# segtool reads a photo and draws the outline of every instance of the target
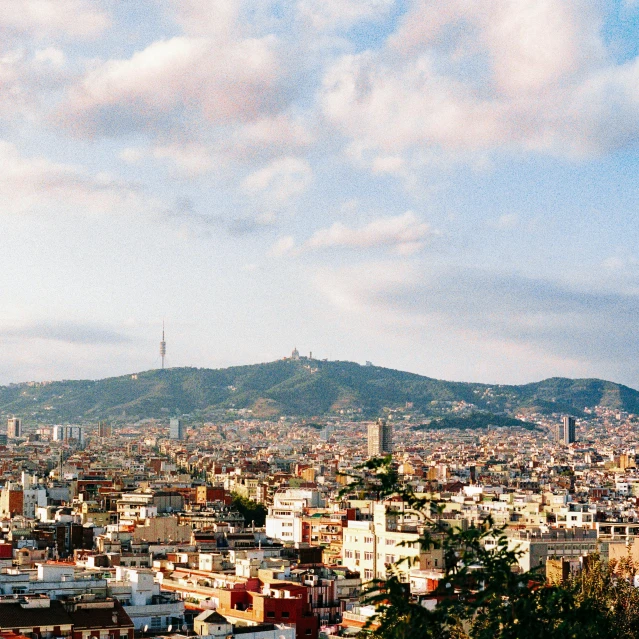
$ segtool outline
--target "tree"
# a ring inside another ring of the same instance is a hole
[[[266,508],[263,504],[253,501],[236,493],[232,493],[232,506],[236,508],[239,513],[244,517],[245,523],[248,526],[252,522],[259,527],[264,526],[266,516],[268,512]]]
[[[564,584],[550,585],[538,571],[522,572],[516,570],[519,551],[510,547],[504,529],[488,519],[480,526],[472,526],[466,530],[448,527],[441,522],[441,505],[417,497],[410,488],[401,484],[390,457],[370,460],[358,468],[359,472],[351,477],[352,483],[341,493],[361,492],[403,505],[421,516],[424,526],[420,541],[422,549],[442,548],[445,560],[444,575],[433,595],[439,603],[430,610],[410,598],[406,584],[400,580],[397,566],[391,567],[384,579],[377,579],[368,583],[363,602],[376,606],[376,614],[360,635],[372,639],[584,639],[639,638],[639,595],[627,581],[633,567],[625,565],[624,572],[605,566],[596,558],[588,562],[583,573]]]

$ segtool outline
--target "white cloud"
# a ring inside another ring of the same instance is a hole
[[[221,125],[255,121],[278,110],[282,99],[280,84],[285,67],[277,51],[277,39],[273,36],[224,41],[205,38],[177,37],[155,42],[128,59],[108,61],[98,65],[78,84],[73,88],[59,110],[61,120],[69,129],[84,135],[106,134],[117,135],[138,130],[151,130],[156,135],[178,128],[191,120],[203,118],[206,122]]]
[[[3,203],[2,210],[5,214],[15,214],[60,211],[87,213],[114,213],[120,211],[140,210],[143,204],[139,194],[135,189],[107,174],[90,174],[81,167],[53,162],[45,157],[24,157],[14,145],[0,140],[0,165],[4,168],[0,173],[0,197]]]
[[[309,21],[314,28],[322,30],[333,28],[344,28],[362,21],[375,21],[386,17],[395,4],[395,0],[300,0],[297,6],[299,13],[304,19]]]
[[[246,190],[253,193],[262,195],[275,202],[284,203],[292,198],[300,195],[306,191],[312,181],[313,175],[312,169],[307,161],[296,157],[287,157],[274,160],[264,167],[256,171],[245,178],[243,185]]]
[[[336,222],[330,227],[316,231],[310,239],[306,242],[305,246],[310,249],[333,248],[337,247],[352,248],[364,248],[387,247],[401,254],[412,254],[422,249],[427,239],[435,233],[430,225],[420,220],[414,213],[409,211],[402,215],[377,219],[360,228],[351,228],[340,222]]]
[[[107,13],[99,7],[99,3],[88,0],[0,0],[0,33],[6,36],[17,35],[30,35],[37,38],[53,35],[66,35],[72,37],[86,38],[96,36],[105,30],[110,25],[110,19]]]
[[[5,118],[8,122],[16,122],[22,119],[34,119],[41,109],[48,109],[52,100],[52,95],[64,87],[69,80],[64,53],[59,49],[52,47],[28,53],[24,48],[16,48],[0,53],[0,116]]]
[[[36,51],[34,55],[34,62],[41,64],[50,65],[57,68],[60,68],[64,66],[66,61],[66,57],[64,53],[61,49],[54,47],[50,47]]]
[[[213,159],[209,149],[203,145],[197,144],[193,144],[179,145],[175,144],[156,147],[153,151],[153,155],[156,159],[167,160],[171,161],[177,166],[179,170],[187,175],[194,176],[208,172],[213,167]]]
[[[128,164],[136,164],[140,162],[147,154],[146,150],[142,148],[136,147],[126,147],[120,151],[118,155],[120,158],[122,160]]]
[[[269,251],[269,255],[275,257],[282,257],[291,253],[292,253],[295,247],[295,239],[291,236],[282,236],[276,241]]]
[[[491,225],[496,229],[505,230],[513,229],[518,225],[520,220],[518,214],[513,213],[502,215],[498,218],[492,221]]]
[[[431,1],[415,2],[401,25],[382,50],[342,56],[326,73],[321,94],[322,109],[327,119],[345,135],[360,156],[368,154],[375,172],[386,169],[385,158],[402,156],[432,148],[467,159],[465,154],[500,149],[532,150],[567,156],[591,156],[621,147],[635,139],[639,128],[639,62],[635,60],[619,65],[608,56],[599,32],[602,22],[597,5],[587,1],[566,3],[561,0],[537,0],[525,3],[494,0],[479,4],[453,0],[445,3]]]
[[[178,143],[159,145],[152,147],[126,147],[119,152],[119,158],[128,164],[135,165],[140,163],[144,160],[150,159],[169,163],[180,174],[190,177],[194,177],[208,172],[212,167],[214,162],[212,152],[206,145],[194,143]]]
[[[173,18],[182,26],[187,34],[201,36],[215,36],[227,39],[231,37],[236,33],[238,19],[240,15],[241,5],[241,0],[221,0],[214,2],[201,2],[201,0],[172,0],[170,7]]]
[[[383,157],[378,157],[373,160],[372,167],[372,172],[379,174],[396,174],[400,172],[405,165],[405,160],[400,156],[385,156]]]
[[[253,122],[246,123],[239,127],[234,135],[231,143],[226,142],[225,153],[239,159],[245,159],[262,154],[290,154],[305,149],[315,142],[316,136],[311,126],[300,118],[286,113],[279,113],[274,115],[267,115]]]

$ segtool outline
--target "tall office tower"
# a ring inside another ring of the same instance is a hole
[[[170,421],[169,438],[175,440],[182,440],[184,436],[183,424],[181,420],[173,417]]]
[[[20,418],[13,417],[8,419],[7,430],[7,435],[9,439],[18,438],[22,436],[22,423]]]
[[[563,419],[564,441],[565,444],[570,444],[576,442],[576,421],[574,417],[568,416],[564,416]]]
[[[98,436],[102,438],[107,438],[112,436],[112,428],[111,424],[107,424],[106,422],[99,422],[98,427]]]
[[[557,441],[562,442],[565,444],[570,444],[576,442],[576,421],[574,417],[568,416],[564,416],[561,423],[557,425],[556,436]]]
[[[368,456],[371,457],[392,453],[392,425],[379,418],[376,422],[368,425]]]
[[[321,440],[325,442],[328,442],[333,433],[333,426],[329,424],[326,424],[322,430],[320,436]]]
[[[53,430],[53,441],[68,442],[73,442],[78,444],[82,444],[84,440],[83,431],[83,427],[78,425],[54,425]]]

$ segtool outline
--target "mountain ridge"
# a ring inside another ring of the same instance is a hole
[[[0,413],[21,415],[26,421],[53,423],[61,421],[86,421],[155,418],[190,415],[195,419],[217,418],[240,413],[266,418],[288,415],[304,418],[338,416],[343,412],[370,417],[381,414],[384,409],[406,409],[432,416],[444,415],[462,401],[478,410],[512,415],[529,412],[582,414],[584,409],[598,405],[639,414],[639,392],[627,386],[600,379],[573,379],[556,377],[521,385],[510,385],[446,381],[398,370],[349,362],[283,359],[272,362],[216,369],[190,367],[152,370],[98,380],[70,380],[38,383],[26,382],[0,387]]]

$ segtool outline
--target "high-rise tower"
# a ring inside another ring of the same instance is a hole
[[[22,435],[22,422],[20,418],[13,417],[8,419],[7,434],[8,438],[11,439],[20,438]]]
[[[169,435],[170,439],[177,440],[184,440],[184,428],[181,419],[176,418],[172,418],[170,421],[170,426]]]
[[[568,445],[574,443],[576,440],[576,421],[574,417],[568,416],[564,416],[561,423],[557,425],[556,437],[557,441]]]
[[[163,322],[162,339],[160,343],[161,368],[164,369],[166,350],[165,334],[164,327],[164,320]]]
[[[392,453],[392,425],[382,419],[378,419],[375,423],[368,424],[368,456],[371,457]]]

